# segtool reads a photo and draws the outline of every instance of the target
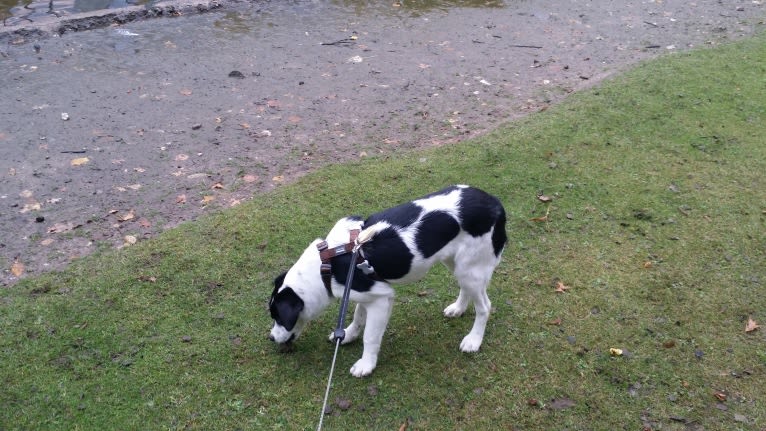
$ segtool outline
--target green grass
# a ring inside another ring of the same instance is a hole
[[[324,236],[336,219],[347,214],[367,214],[452,183],[469,183],[499,195],[507,207],[510,242],[490,288],[494,309],[482,350],[473,356],[458,352],[458,343],[471,326],[472,316],[448,321],[440,312],[456,296],[456,285],[445,270],[437,267],[422,283],[401,287],[375,374],[363,380],[347,373],[362,351],[359,343],[341,349],[331,397],[335,413],[325,419],[325,430],[396,429],[409,420],[408,430],[578,430],[653,429],[760,430],[766,428],[766,327],[747,334],[743,329],[749,316],[766,326],[766,228],[766,37],[653,61],[547,111],[513,123],[479,139],[435,150],[330,167],[239,207],[181,227],[126,249],[76,261],[67,271],[37,277],[0,291],[0,429],[253,429],[315,429],[333,348],[325,339],[336,319],[336,306],[308,329],[292,354],[280,354],[265,338],[271,324],[266,307],[274,275],[289,266],[313,237]],[[553,293],[556,280],[572,287],[565,293]],[[539,192],[555,198],[549,205],[537,200]],[[350,409],[340,410],[337,399],[351,401]],[[623,356],[610,356],[610,348],[624,349]],[[548,213],[548,222],[530,221]]]

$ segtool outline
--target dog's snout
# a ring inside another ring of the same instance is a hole
[[[269,334],[268,337],[269,340],[273,342],[275,342],[275,339],[273,335],[271,334]]]

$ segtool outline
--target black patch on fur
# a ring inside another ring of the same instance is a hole
[[[351,253],[334,257],[331,261],[333,277],[336,282],[345,286],[352,255]],[[369,291],[375,282],[360,270],[355,267],[353,281],[350,289],[359,292],[365,292]]]
[[[505,212],[501,205],[501,212],[495,224],[494,229],[492,236],[492,240],[494,252],[495,256],[499,256],[503,250],[507,242],[507,235],[505,230],[506,218]]]
[[[270,310],[271,316],[277,324],[283,327],[290,332],[295,326],[301,311],[304,309],[304,301],[289,287],[285,287],[284,289],[274,294],[270,302]]]
[[[381,221],[401,227],[406,227],[411,225],[417,221],[423,209],[411,202],[408,202],[372,215],[365,221],[363,229]]]
[[[400,237],[394,228],[390,227],[379,231],[371,242],[364,244],[362,248],[364,255],[373,267],[377,275],[382,278],[388,280],[401,278],[409,273],[414,256]],[[369,220],[365,224],[366,227],[371,224]],[[387,218],[382,220],[391,222]]]
[[[456,237],[461,229],[454,217],[443,211],[434,211],[426,214],[422,218],[416,234],[415,241],[418,249],[424,258],[428,258],[437,252]]]
[[[459,202],[458,204],[462,229],[475,237],[483,235],[489,232],[496,224],[500,218],[505,218],[505,214],[502,205],[498,199],[478,189],[469,187],[462,190]]]

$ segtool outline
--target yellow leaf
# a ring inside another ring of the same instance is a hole
[[[205,196],[204,196],[201,202],[201,203],[205,205],[215,200],[215,196],[209,195]]]
[[[132,220],[135,216],[132,210],[126,214],[122,215],[117,219],[120,221],[127,221]]]
[[[571,287],[564,284],[563,282],[559,281],[556,284],[555,292],[558,293],[562,293],[571,288]]]
[[[760,327],[755,320],[752,319],[752,317],[749,317],[745,328],[745,332],[747,333],[752,332],[759,328]]]
[[[24,264],[20,262],[16,259],[13,264],[11,266],[11,273],[16,277],[20,277],[24,272],[25,268]]]
[[[186,195],[184,194],[182,194],[177,196],[176,201],[177,204],[185,204],[186,202]]]
[[[610,355],[613,356],[621,356],[623,355],[623,351],[622,349],[614,348],[610,348]]]
[[[79,166],[87,164],[89,162],[89,158],[85,157],[80,157],[82,158],[76,158],[70,161],[71,166]]]
[[[127,235],[125,236],[124,237],[125,245],[132,245],[136,243],[137,242],[137,238],[135,236],[131,235]]]
[[[272,179],[272,181],[276,183],[280,183],[284,181],[284,176],[280,175],[278,176],[274,176]]]

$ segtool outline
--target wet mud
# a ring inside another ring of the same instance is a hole
[[[436,147],[473,137],[521,116],[539,111],[642,60],[707,45],[715,45],[753,34],[763,28],[764,7],[761,2],[735,2],[586,1],[550,2],[531,0],[522,2],[481,3],[481,7],[462,7],[467,3],[433,2],[415,9],[402,2],[223,2],[198,13],[193,4],[179,13],[121,21],[108,20],[83,31],[57,31],[66,21],[5,31],[0,48],[0,238],[0,284],[8,286],[23,277],[58,268],[97,250],[125,247],[207,213],[234,206],[325,165],[381,154],[392,155],[415,148]]]

